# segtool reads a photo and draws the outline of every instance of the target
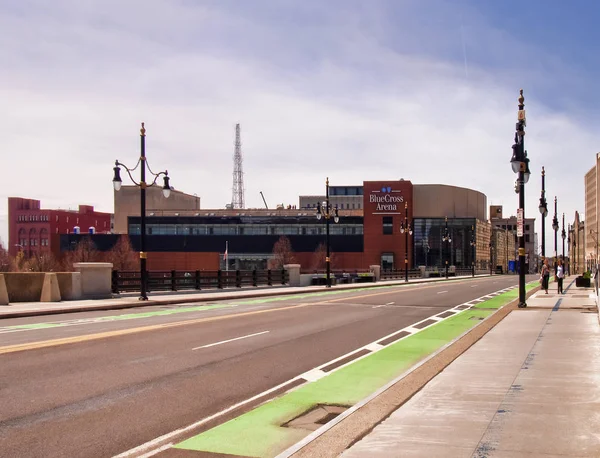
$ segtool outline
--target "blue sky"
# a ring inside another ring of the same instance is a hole
[[[4,43],[0,50],[0,93],[5,109],[0,112],[0,166],[5,172],[0,197],[0,237],[7,243],[6,198],[10,195],[42,199],[43,207],[73,208],[82,203],[112,212],[111,176],[114,159],[133,164],[137,156],[139,122],[146,121],[149,163],[155,169],[169,169],[174,188],[201,196],[203,208],[221,208],[230,201],[234,127],[241,122],[247,206],[261,207],[260,190],[270,203],[297,204],[297,195],[321,193],[327,175],[333,184],[355,184],[364,180],[409,179],[416,183],[442,183],[475,188],[488,195],[488,204],[503,204],[507,214],[516,213],[515,177],[509,166],[519,88],[524,88],[528,118],[526,142],[533,176],[527,188],[527,216],[537,216],[541,165],[546,165],[548,198],[559,195],[559,209],[571,222],[575,210],[584,211],[583,178],[598,150],[599,97],[596,88],[599,6],[587,1],[556,1],[330,0],[236,0],[121,0],[0,1],[0,22]]]

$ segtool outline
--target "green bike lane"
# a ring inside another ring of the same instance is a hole
[[[518,296],[518,291],[514,289],[474,305],[470,308],[405,337],[332,372],[316,381],[308,383],[227,422],[199,434],[175,445],[175,450],[167,450],[165,454],[177,456],[176,450],[180,450],[255,457],[274,457],[310,434],[312,430],[290,427],[284,425],[318,406],[340,406],[349,408],[399,376],[414,365],[475,326],[479,322]],[[536,281],[527,285],[528,291],[536,287]]]

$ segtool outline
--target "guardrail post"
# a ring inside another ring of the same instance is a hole
[[[195,272],[195,289],[199,290],[201,289],[200,272],[201,271],[197,270]]]
[[[113,270],[112,273],[111,284],[112,282],[112,292],[115,294],[119,294],[118,276],[118,272],[117,270]]]
[[[252,278],[253,286],[256,287],[258,286],[257,281],[257,271],[255,268],[252,272]]]
[[[240,270],[236,270],[236,287],[241,288],[242,285],[241,274]]]
[[[272,276],[271,271],[269,268],[267,271],[267,282],[268,286],[272,286]]]
[[[171,270],[171,289],[172,291],[176,291],[177,290],[176,277],[177,273],[175,270]]]
[[[219,269],[217,272],[217,285],[218,289],[223,289],[223,282],[222,275],[222,271]]]

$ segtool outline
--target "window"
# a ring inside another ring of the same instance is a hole
[[[381,256],[381,269],[384,270],[393,270],[394,268],[394,254],[392,253],[383,253]]]
[[[383,219],[383,234],[385,235],[389,235],[393,234],[393,217],[389,216],[384,216]]]
[[[525,231],[529,231],[530,229],[530,227],[527,223],[525,226]]]
[[[528,243],[530,242],[530,234],[525,234],[525,242]]]

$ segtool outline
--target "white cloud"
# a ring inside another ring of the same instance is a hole
[[[453,48],[447,43],[436,45],[436,37],[419,35],[415,25],[400,33],[389,29],[389,19],[377,8],[365,17],[350,8],[338,16],[327,10],[305,7],[305,22],[268,22],[248,11],[229,10],[180,2],[104,2],[64,0],[44,9],[41,2],[25,3],[20,13],[0,8],[0,26],[12,42],[0,51],[6,69],[0,76],[0,96],[7,109],[0,113],[0,165],[5,172],[0,214],[6,213],[6,196],[13,195],[41,199],[44,207],[74,207],[78,204],[92,204],[102,211],[112,211],[111,170],[114,158],[133,165],[138,157],[140,120],[146,121],[148,161],[154,170],[168,169],[175,188],[202,196],[202,207],[222,207],[230,200],[234,126],[241,122],[247,206],[262,207],[259,191],[263,191],[268,203],[297,203],[297,195],[322,192],[326,175],[333,184],[352,184],[371,179],[409,179],[417,183],[444,183],[474,188],[488,194],[488,203],[503,204],[513,214],[517,201],[509,164],[519,84],[511,69],[491,70],[476,62],[469,62],[469,79],[465,78],[462,57],[455,61],[433,52]],[[537,216],[541,165],[546,165],[548,195],[558,194],[560,207],[571,219],[576,208],[583,212],[583,175],[593,163],[595,140],[590,119],[581,124],[582,112],[554,112],[525,87],[528,122],[526,142],[532,166],[532,178],[527,190],[527,216]],[[496,52],[512,45],[500,31],[485,32],[485,24],[480,21],[466,29],[478,37],[478,48],[487,43]],[[521,76],[531,82],[540,77],[536,70]],[[0,237],[7,241],[6,224],[0,227]],[[446,23],[440,36],[453,36]],[[414,49],[402,45],[404,36]],[[493,40],[502,35],[503,44]]]

